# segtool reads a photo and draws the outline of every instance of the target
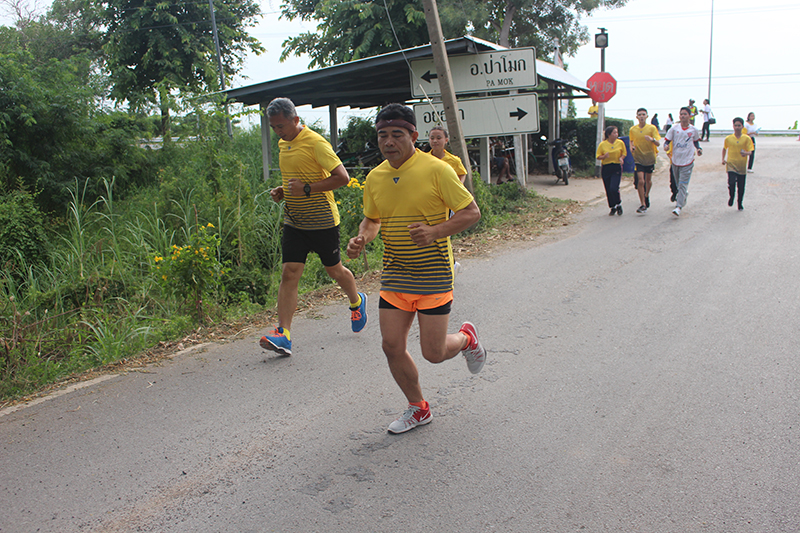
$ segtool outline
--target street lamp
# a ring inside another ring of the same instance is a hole
[[[595,35],[595,47],[601,49],[601,72],[605,72],[605,49],[608,45],[608,36],[606,28],[598,28],[601,33]]]

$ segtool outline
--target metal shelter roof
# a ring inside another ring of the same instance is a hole
[[[411,92],[411,71],[405,61],[433,57],[431,45],[424,45],[400,51],[348,62],[288,77],[224,91],[230,100],[249,105],[265,104],[277,97],[288,96],[297,106],[308,105],[315,107],[326,106],[360,108],[370,108],[394,102],[404,102],[414,99]],[[553,82],[567,90],[589,91],[585,84],[566,71],[552,64],[536,60],[538,78]],[[448,55],[455,55],[507,49],[494,43],[468,36],[444,41]]]

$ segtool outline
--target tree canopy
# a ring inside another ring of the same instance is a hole
[[[311,59],[310,67],[321,67],[428,43],[429,39],[421,0],[286,0],[282,6],[282,16],[290,20],[320,21],[316,32],[307,32],[285,40],[281,61],[289,56],[307,54]],[[628,0],[437,0],[444,36],[449,39],[468,34],[510,47],[535,46],[540,59],[549,57],[557,41],[564,55],[573,56],[580,46],[588,41],[588,31],[580,22],[580,18],[600,8],[622,7]]]
[[[105,9],[104,16],[107,27],[104,49],[112,86],[111,97],[117,100],[126,100],[135,108],[158,100],[162,109],[162,117],[168,111],[170,92],[177,89],[185,93],[219,89],[219,81],[209,5],[203,2],[182,2],[170,3],[159,0],[100,0]],[[255,25],[255,19],[260,13],[259,4],[253,0],[215,0],[214,6],[223,66],[226,76],[240,71],[247,51],[261,53],[263,48],[258,41],[247,33],[247,28]]]

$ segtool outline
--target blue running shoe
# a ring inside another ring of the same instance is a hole
[[[360,332],[365,326],[367,322],[367,314],[366,310],[367,302],[367,295],[364,293],[358,293],[361,298],[361,304],[356,308],[351,308],[351,324],[353,332]]]
[[[260,340],[260,346],[267,350],[273,351],[281,355],[289,356],[292,354],[291,341],[284,331],[283,327],[278,327],[266,336],[262,336]]]

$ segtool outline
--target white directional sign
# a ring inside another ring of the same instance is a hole
[[[537,94],[528,94],[458,100],[458,106],[464,138],[534,133],[539,131],[539,112]],[[422,103],[414,105],[414,112],[416,117],[420,140],[427,139],[431,128],[439,124],[446,125],[445,113],[442,103]]]
[[[448,57],[455,93],[486,92],[537,87],[535,52],[534,48],[519,48]],[[437,73],[433,59],[411,60],[412,77],[411,81],[413,97],[423,97],[441,94]]]

